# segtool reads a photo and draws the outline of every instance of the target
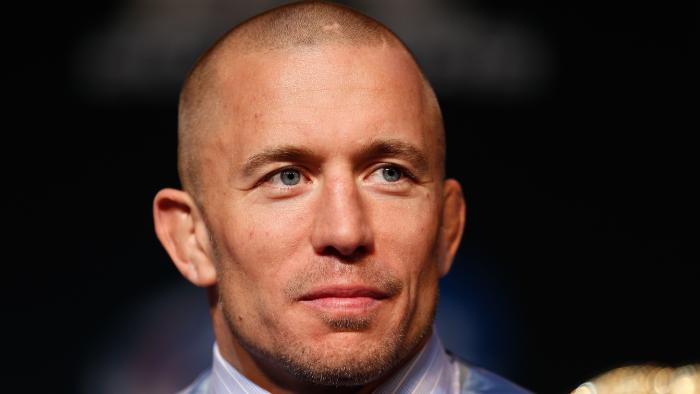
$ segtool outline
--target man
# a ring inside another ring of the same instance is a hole
[[[435,94],[408,50],[395,35],[379,23],[343,6],[309,1],[276,8],[247,21],[230,31],[200,58],[185,83],[180,98],[178,167],[184,190],[162,189],[153,201],[156,233],[182,275],[195,285],[208,288],[216,342],[213,367],[184,392],[193,393],[276,392],[526,392],[499,377],[465,364],[446,352],[432,328],[438,293],[438,279],[447,273],[459,244],[465,219],[465,205],[459,183],[444,177],[444,134],[441,115]]]

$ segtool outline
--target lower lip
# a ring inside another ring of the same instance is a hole
[[[311,300],[300,301],[304,304],[325,311],[332,312],[330,311],[343,312],[358,312],[365,311],[379,305],[381,300],[369,297],[324,297]]]

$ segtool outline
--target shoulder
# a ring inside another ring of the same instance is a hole
[[[186,388],[178,392],[177,394],[204,394],[208,393],[211,378],[212,370],[206,370],[198,376],[196,380]]]
[[[452,354],[448,353],[452,363],[459,370],[459,379],[460,393],[465,394],[530,394],[531,392],[490,371],[473,365]]]

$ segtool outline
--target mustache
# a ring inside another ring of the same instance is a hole
[[[289,300],[298,300],[316,288],[333,284],[357,284],[377,289],[389,298],[399,293],[404,287],[403,283],[398,276],[384,267],[378,268],[379,264],[351,264],[340,262],[321,261],[308,266],[306,270],[301,270],[288,281],[284,291]]]

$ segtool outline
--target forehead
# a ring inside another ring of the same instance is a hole
[[[430,119],[430,103],[422,77],[410,54],[400,48],[382,47],[318,46],[278,50],[243,55],[220,62],[217,72],[217,92],[219,109],[216,113],[216,128],[214,143],[232,159],[239,162],[259,150],[282,144],[286,145],[298,143],[314,150],[351,149],[353,144],[362,145],[373,139],[382,138],[403,140],[432,155],[438,137]]]

